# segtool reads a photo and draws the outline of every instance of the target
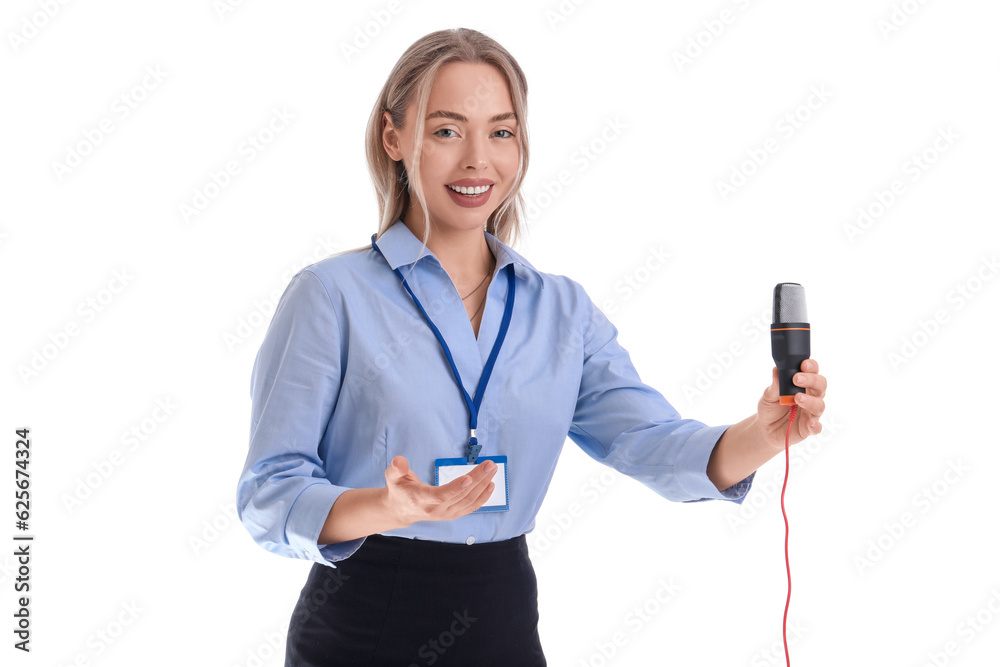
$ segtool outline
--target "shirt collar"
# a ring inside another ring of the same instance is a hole
[[[392,269],[414,263],[420,259],[427,258],[443,267],[440,261],[429,248],[424,247],[422,240],[417,238],[401,220],[397,219],[381,236],[376,238],[376,243]],[[544,282],[536,268],[517,252],[484,229],[484,234],[496,259],[497,272],[508,264],[513,264],[515,275],[528,282],[537,281],[540,287],[544,287]]]

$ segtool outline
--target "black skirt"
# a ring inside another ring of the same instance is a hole
[[[547,665],[538,634],[537,582],[524,535],[504,541],[467,545],[372,534],[349,558],[336,562],[337,568],[317,563],[313,565],[291,617],[286,644],[285,667],[381,666],[410,667],[458,665],[540,667]]]

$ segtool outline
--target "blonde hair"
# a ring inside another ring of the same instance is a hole
[[[428,100],[435,77],[444,65],[457,62],[493,65],[507,81],[517,122],[520,159],[517,176],[509,194],[488,217],[485,229],[502,242],[512,246],[522,233],[524,200],[520,191],[529,161],[527,122],[527,82],[524,73],[512,55],[493,39],[475,30],[464,28],[456,28],[432,32],[414,42],[402,55],[393,68],[372,110],[366,132],[366,157],[378,201],[380,220],[376,240],[408,209],[411,189],[424,211],[425,219],[423,244],[426,248],[430,230],[430,218],[422,186],[419,180],[419,169]],[[415,122],[417,130],[412,163],[414,174],[408,176],[402,161],[396,162],[386,152],[383,145],[384,112],[388,112],[395,129],[404,129],[406,109],[415,98],[418,102]],[[346,252],[352,252],[372,248],[370,244]],[[470,92],[468,99],[474,104],[476,92]]]

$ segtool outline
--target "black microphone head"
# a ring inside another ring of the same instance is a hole
[[[801,284],[795,283],[780,283],[774,288],[772,318],[772,323],[786,323],[791,322],[804,323],[808,322],[804,290]]]

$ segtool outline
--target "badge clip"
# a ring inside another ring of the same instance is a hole
[[[475,429],[470,429],[470,439],[468,448],[467,463],[470,464],[477,464],[477,459],[482,447],[479,443],[475,435]]]

